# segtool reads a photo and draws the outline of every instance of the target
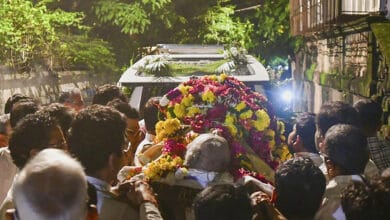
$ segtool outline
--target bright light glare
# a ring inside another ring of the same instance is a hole
[[[291,102],[293,97],[293,95],[291,91],[290,90],[286,90],[282,92],[281,98],[286,102]]]

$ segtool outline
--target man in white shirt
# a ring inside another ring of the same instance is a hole
[[[127,148],[125,138],[126,123],[119,112],[109,107],[97,105],[92,105],[80,111],[72,123],[69,141],[70,150],[80,161],[84,167],[86,172],[88,181],[92,186],[90,198],[96,197],[96,203],[99,215],[99,219],[104,220],[119,219],[161,219],[160,213],[156,205],[156,201],[152,192],[146,183],[140,182],[132,183],[131,190],[125,192],[114,190],[111,186],[116,180],[117,173],[122,168],[124,152]]]
[[[319,112],[316,117],[316,131],[315,136],[316,146],[320,154],[323,153],[324,140],[325,135],[329,128],[334,125],[341,124],[347,124],[355,126],[359,125],[358,115],[355,109],[350,105],[346,103],[339,101],[334,102],[326,103],[322,105]],[[366,165],[364,172],[364,175],[369,178],[371,178],[379,175],[379,171],[373,161],[369,160]],[[330,179],[324,163],[320,167],[327,179]]]
[[[338,219],[336,220],[346,219],[341,206],[341,193],[351,181],[363,181],[363,173],[369,158],[369,152],[366,139],[362,132],[357,128],[353,126],[344,124],[340,124],[333,126],[327,131],[322,149],[329,178],[329,182],[326,187],[324,195],[323,205],[317,214],[315,219]]]
[[[158,157],[161,150],[157,149],[155,152],[148,156],[144,154],[144,153],[155,145],[154,140],[156,134],[155,127],[158,121],[159,121],[158,117],[159,111],[159,102],[162,97],[151,97],[145,105],[144,112],[143,111],[146,134],[144,140],[139,144],[135,152],[135,156],[134,161],[135,166],[142,166],[148,163],[156,157]]]

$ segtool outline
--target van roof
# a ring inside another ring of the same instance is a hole
[[[196,64],[206,61],[215,60],[223,60],[224,58],[223,54],[195,54],[175,54],[153,55],[149,55],[144,57],[138,61],[124,72],[118,82],[119,86],[151,86],[165,84],[177,84],[188,81],[192,76],[169,76],[161,77],[151,76],[140,74],[138,69],[142,66],[149,60],[160,56],[164,56],[171,60],[180,62],[183,61]],[[269,77],[268,73],[262,64],[256,60],[253,56],[247,55],[248,64],[246,66],[248,69],[250,74],[244,75],[232,75],[241,81],[247,84],[256,84],[269,81]],[[198,76],[203,74],[199,72]]]
[[[209,45],[189,44],[157,44],[157,49],[158,53],[169,54],[218,54],[224,51],[224,47],[220,45]]]

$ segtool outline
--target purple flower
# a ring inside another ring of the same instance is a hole
[[[176,88],[177,89],[174,89],[168,92],[167,97],[169,100],[173,100],[180,96],[181,95],[181,91],[180,90]]]
[[[226,106],[222,104],[217,104],[212,108],[208,110],[207,114],[207,118],[213,120],[223,120],[225,117],[227,110],[227,106]]]
[[[245,149],[243,147],[239,142],[235,141],[231,144],[231,150],[233,155],[243,154],[246,153]]]

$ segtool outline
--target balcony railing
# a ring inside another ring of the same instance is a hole
[[[290,0],[291,18],[291,29],[293,35],[303,35],[311,32],[320,31],[325,31],[328,27],[347,20],[355,18],[357,16],[364,16],[372,14],[379,14],[383,8],[380,4],[385,4],[386,0]]]

